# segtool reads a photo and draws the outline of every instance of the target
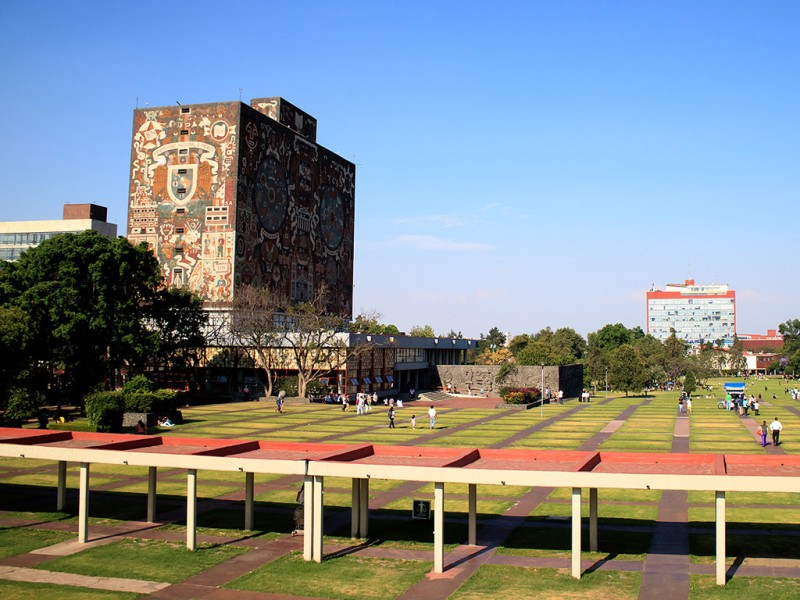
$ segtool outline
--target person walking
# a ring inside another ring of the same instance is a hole
[[[563,405],[564,401],[564,394],[563,390],[559,389],[558,392],[558,401],[559,405]]]
[[[282,414],[283,410],[284,399],[286,395],[286,390],[280,390],[276,398],[276,411]]]
[[[767,443],[766,439],[767,437],[768,428],[767,424],[765,420],[763,420],[761,425],[758,430],[759,436],[760,434],[762,447],[766,447]]]
[[[394,424],[395,416],[395,408],[391,405],[388,412],[389,424],[389,428],[395,428],[395,422]]]
[[[436,418],[437,414],[434,406],[432,404],[428,411],[430,429],[434,429],[436,424]]]
[[[688,413],[692,413],[692,404],[691,397],[687,395],[685,402],[685,406],[687,414]]]
[[[411,418],[411,425],[412,429],[415,429],[416,427],[416,419],[415,415],[412,415]]]
[[[773,422],[769,426],[772,436],[773,444],[776,447],[780,445],[780,437],[782,429],[782,425],[777,417],[775,417]]]

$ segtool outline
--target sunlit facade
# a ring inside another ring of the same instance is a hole
[[[727,285],[706,284],[696,284],[694,280],[687,280],[682,284],[668,284],[664,290],[653,289],[647,293],[647,333],[662,341],[668,338],[674,328],[677,337],[693,345],[721,340],[724,346],[732,344],[736,331],[736,314],[735,291],[729,289]]]

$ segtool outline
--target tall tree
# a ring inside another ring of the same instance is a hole
[[[609,372],[609,379],[614,389],[625,391],[626,396],[631,392],[639,391],[643,389],[646,383],[647,373],[640,355],[632,344],[624,344],[610,353]]]
[[[281,344],[285,334],[285,322],[275,317],[285,309],[286,301],[271,291],[251,286],[238,286],[235,291],[233,300],[230,304],[230,329],[233,345],[252,355],[253,363],[265,371],[264,392],[267,397],[272,395],[276,368],[290,368],[286,354],[282,351]]]
[[[308,384],[332,371],[339,370],[350,358],[371,350],[371,345],[349,346],[348,317],[329,313],[327,309],[328,290],[322,285],[309,301],[287,307],[284,314],[285,324],[282,334],[281,343],[288,351],[297,369],[298,383],[298,395],[305,397]]]
[[[735,334],[733,343],[728,353],[728,368],[735,373],[743,372],[747,366],[746,359],[744,355],[744,347],[742,342]]]
[[[156,300],[155,296],[162,282],[157,260],[145,245],[133,246],[124,238],[110,240],[91,230],[78,234],[63,234],[50,239],[24,253],[19,260],[0,272],[0,303],[23,308],[29,316],[34,361],[41,361],[63,371],[62,381],[65,400],[76,401],[104,380],[113,385],[121,368],[152,354],[157,342],[157,334],[150,326],[147,310]]]

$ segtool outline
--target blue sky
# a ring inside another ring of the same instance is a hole
[[[585,335],[609,323],[645,326],[645,290],[692,277],[700,283],[728,283],[737,293],[738,332],[760,333],[800,314],[800,280],[797,270],[800,206],[800,3],[716,1],[406,2],[207,2],[169,3],[65,2],[3,3],[0,7],[0,100],[5,138],[0,148],[0,221],[60,218],[63,203],[92,202],[109,207],[109,219],[125,230],[132,116],[134,107],[232,100],[280,95],[318,118],[318,142],[357,163],[355,310],[376,310],[402,330],[428,323],[440,334],[453,329],[475,337],[494,326],[514,334],[568,326]]]

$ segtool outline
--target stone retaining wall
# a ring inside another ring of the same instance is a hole
[[[501,382],[497,382],[496,378],[501,368],[501,365],[436,365],[429,369],[429,377],[432,387],[450,388],[456,393],[490,396],[499,396],[499,389],[505,387],[542,387],[542,366],[517,366],[515,370],[509,372]],[[544,366],[544,386],[549,387],[555,394],[559,389],[563,390],[566,398],[580,397],[583,387],[583,365]]]

